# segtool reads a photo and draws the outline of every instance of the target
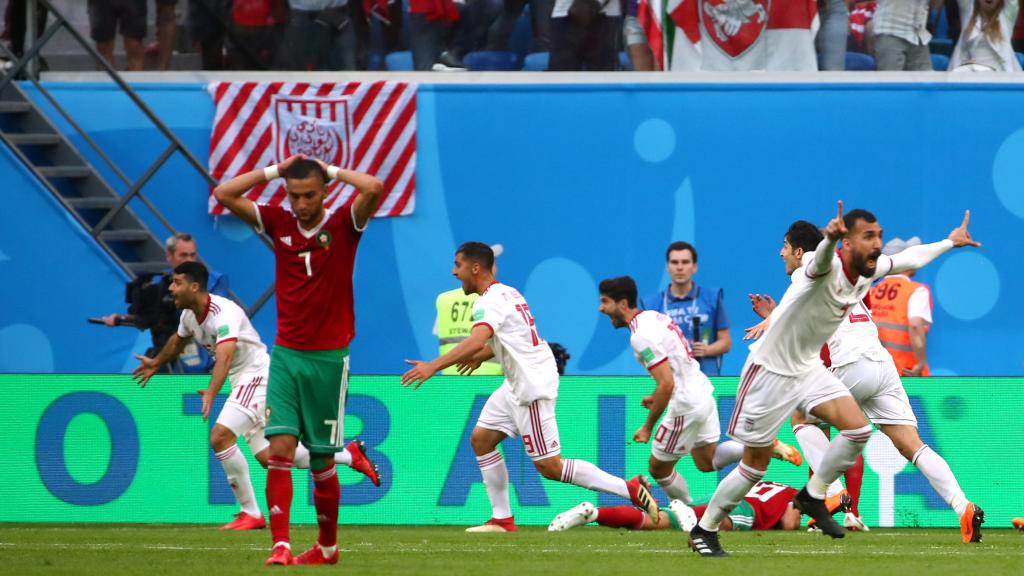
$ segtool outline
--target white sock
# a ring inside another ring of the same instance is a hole
[[[351,467],[353,461],[352,454],[347,448],[334,454],[334,459],[335,463]]]
[[[738,505],[753,486],[764,477],[765,471],[758,470],[741,463],[720,482],[699,523],[700,528],[710,531],[717,531],[722,520]]]
[[[947,462],[927,445],[923,445],[914,455],[911,461],[928,480],[937,493],[952,507],[959,516],[965,512],[968,502]]]
[[[300,442],[296,447],[293,459],[292,467],[300,469],[310,469],[310,454],[307,448],[303,445]]]
[[[335,553],[337,549],[337,545],[328,547],[326,546],[320,546],[321,551],[324,558],[329,558]]]
[[[829,447],[829,439],[819,427],[811,424],[804,424],[794,427],[794,433],[808,465],[812,471],[816,471]],[[832,496],[840,492],[845,488],[838,479],[828,486],[827,495]]]
[[[241,452],[236,444],[220,452],[215,453],[224,470],[231,488],[244,513],[258,518],[262,515],[256,500],[250,479],[248,462]]]
[[[716,448],[713,457],[712,464],[715,470],[720,470],[741,460],[744,448],[742,444],[733,440],[729,440],[719,444]]]
[[[626,499],[630,498],[628,488],[625,481],[602,470],[590,462],[578,459],[563,459],[562,482],[601,492],[617,495]]]
[[[830,443],[828,449],[822,458],[818,468],[806,486],[808,493],[816,499],[824,499],[829,486],[839,478],[856,460],[863,450],[872,433],[871,425],[866,425],[861,428],[841,431]]]
[[[685,478],[674,469],[671,474],[665,478],[655,479],[658,484],[671,499],[677,499],[681,501],[685,504],[690,504],[692,500]]]
[[[492,508],[492,518],[499,519],[508,518],[512,516],[510,505],[508,471],[504,460],[500,452],[496,450],[490,453],[476,457]]]

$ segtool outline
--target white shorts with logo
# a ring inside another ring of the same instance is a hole
[[[229,429],[237,436],[245,439],[254,455],[267,448],[269,443],[264,436],[266,399],[268,372],[264,371],[244,373],[237,378],[238,384],[233,384],[231,392],[217,419],[217,423]]]
[[[674,416],[670,413],[663,417],[656,430],[652,441],[651,455],[662,462],[675,462],[689,453],[692,449],[718,442],[721,434],[718,410],[715,401],[711,399],[706,408],[684,415]]]
[[[878,361],[862,358],[855,362],[836,368],[835,374],[847,388],[873,424],[907,425],[917,427],[917,420],[894,364],[891,360]]]
[[[520,436],[526,453],[534,462],[560,454],[560,438],[555,414],[556,400],[536,400],[527,405],[521,405],[512,396],[510,387],[506,381],[490,395],[481,413],[476,425],[482,428],[501,432],[512,438]]]
[[[823,366],[817,365],[806,373],[798,376],[786,376],[772,372],[748,360],[742,372],[734,409],[727,428],[727,435],[749,447],[768,447],[773,444],[782,426],[796,408],[813,407],[832,398],[850,395],[844,385]]]

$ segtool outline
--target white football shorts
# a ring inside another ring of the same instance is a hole
[[[560,454],[560,439],[555,413],[556,401],[544,399],[534,401],[527,405],[520,405],[513,399],[510,386],[506,381],[490,395],[481,413],[476,425],[483,428],[501,432],[512,438],[521,437],[526,454],[534,461],[545,459]]]

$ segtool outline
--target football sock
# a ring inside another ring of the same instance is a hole
[[[315,509],[317,513],[317,522],[319,529],[318,544],[323,548],[336,547],[340,494],[340,486],[335,465],[332,460],[325,469],[311,470],[314,483],[314,492],[313,497]]]
[[[487,454],[476,457],[492,508],[492,518],[499,519],[504,519],[512,516],[510,504],[508,471],[502,455],[497,449]]]
[[[794,433],[811,472],[817,470],[829,446],[829,439],[819,427],[811,424],[802,424],[794,427]],[[842,491],[843,487],[838,479],[827,488],[827,495],[833,495]]]
[[[351,466],[353,461],[352,453],[347,448],[334,454],[334,461],[338,464],[347,466]]]
[[[871,425],[866,425],[860,428],[841,431],[831,442],[818,467],[806,486],[808,492],[813,498],[824,499],[829,485],[838,479],[841,474],[851,467],[863,450],[872,433]]]
[[[601,492],[617,495],[629,499],[629,491],[625,481],[602,470],[590,462],[578,459],[564,459],[561,477],[562,482]]]
[[[963,515],[969,502],[966,498],[947,462],[927,445],[923,445],[914,455],[911,461],[928,480],[937,493],[954,509],[958,516]]]
[[[240,505],[242,512],[258,518],[262,515],[256,500],[250,478],[248,462],[236,444],[220,452],[215,453],[223,468],[233,493]]]
[[[856,516],[860,517],[858,505],[862,486],[864,470],[864,462],[863,455],[860,455],[854,463],[844,474],[845,483],[852,502],[850,511]]]
[[[684,477],[674,469],[671,474],[665,478],[655,479],[658,484],[671,499],[678,499],[687,505],[693,501],[689,491],[688,485]]]
[[[713,457],[712,464],[715,470],[720,470],[741,460],[744,448],[741,443],[731,440],[719,443],[715,450]]]
[[[698,525],[705,530],[712,531],[717,531],[722,520],[738,505],[753,486],[764,477],[765,471],[754,469],[741,462],[719,484]]]
[[[289,533],[290,511],[293,493],[291,470],[292,460],[269,457],[266,487],[266,496],[273,542],[275,546],[279,543],[289,543]]]
[[[602,507],[597,509],[597,523],[602,526],[617,528],[626,528],[634,530],[638,530],[642,528],[644,523],[645,512],[632,506],[623,505],[612,507]]]
[[[301,469],[308,469],[310,466],[310,454],[307,448],[300,443],[296,447],[292,464],[294,468]]]

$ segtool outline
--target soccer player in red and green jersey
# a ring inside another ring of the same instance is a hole
[[[278,318],[277,336],[271,357],[266,408],[266,435],[271,443],[267,482],[267,498],[273,542],[272,554],[265,564],[334,564],[338,559],[336,535],[340,488],[334,465],[333,453],[343,450],[343,424],[349,360],[347,347],[354,335],[353,272],[357,246],[383,191],[383,183],[373,176],[328,165],[299,155],[290,157],[282,163],[236,176],[214,189],[215,198],[227,209],[272,239],[275,253]],[[310,451],[319,534],[316,546],[293,559],[289,539],[289,520],[292,497],[291,469],[297,444],[300,440]],[[244,195],[253,188],[278,177],[285,177],[290,212],[281,207],[254,203]],[[324,209],[328,182],[334,178],[356,189],[353,199],[337,210]]]

